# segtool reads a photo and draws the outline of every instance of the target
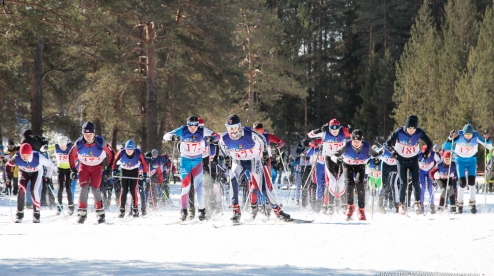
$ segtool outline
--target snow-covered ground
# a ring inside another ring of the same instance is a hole
[[[355,220],[346,222],[343,214],[339,213],[332,218],[326,215],[312,213],[295,206],[291,190],[278,190],[277,194],[284,205],[284,210],[296,218],[314,219],[313,224],[299,224],[278,222],[273,219],[268,222],[261,213],[254,222],[250,222],[248,214],[244,211],[242,219],[246,224],[230,227],[231,210],[227,205],[225,211],[206,222],[179,224],[179,185],[171,185],[175,206],[163,208],[156,212],[150,212],[146,217],[118,219],[115,204],[106,212],[107,222],[112,224],[93,225],[96,220],[94,212],[89,213],[87,222],[83,225],[75,225],[76,214],[66,220],[47,207],[42,207],[40,224],[32,224],[32,210],[26,210],[23,224],[13,224],[11,214],[15,215],[16,197],[0,196],[0,275],[468,275],[494,275],[494,194],[479,193],[477,197],[479,213],[472,215],[468,209],[461,215],[446,214],[401,216],[390,212],[385,214],[367,212],[367,222]],[[227,226],[214,229],[213,224]],[[432,272],[457,273],[453,274],[441,274]],[[385,271],[391,274],[378,274]]]

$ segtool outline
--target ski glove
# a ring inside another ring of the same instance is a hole
[[[147,152],[143,155],[147,158],[152,158],[152,153],[149,151]]]
[[[43,181],[48,184],[49,182],[50,184],[50,178],[46,177],[43,177]]]
[[[399,158],[397,157],[399,156],[397,152],[393,150],[392,152],[392,156],[395,158]]]
[[[262,158],[262,162],[263,166],[266,166],[269,162],[269,154],[266,150],[265,152],[264,150]]]
[[[224,160],[225,166],[229,169],[231,169],[232,164],[232,160],[230,156],[225,156]]]
[[[453,140],[453,139],[455,135],[455,129],[453,129],[450,133],[448,139],[449,140]]]
[[[74,167],[74,169],[72,169],[70,174],[70,178],[75,181],[76,179],[77,181],[77,171]]]
[[[148,177],[147,173],[144,173],[140,175],[140,180],[142,181],[146,181],[147,182],[148,181]]]
[[[171,141],[176,142],[176,141],[180,141],[180,137],[177,135],[173,134],[171,138]]]
[[[422,156],[424,160],[428,158],[428,154],[424,153],[422,153]]]
[[[214,138],[211,136],[207,136],[203,138],[205,139],[204,140],[208,143],[210,144],[210,143],[214,142]]]
[[[334,163],[338,163],[338,159],[340,158],[335,155],[333,155],[330,157],[331,159]]]
[[[119,170],[113,170],[113,176],[117,176],[121,173],[120,172]]]

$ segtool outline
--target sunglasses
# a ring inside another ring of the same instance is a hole
[[[188,126],[198,126],[199,124],[199,122],[197,121],[193,122],[187,122]]]
[[[239,129],[241,124],[234,124],[232,125],[225,125],[228,131],[229,130],[234,130]]]
[[[328,127],[332,130],[338,130],[342,127],[339,125],[332,125]]]

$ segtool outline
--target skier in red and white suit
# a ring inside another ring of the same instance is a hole
[[[108,158],[112,157],[112,153],[108,147],[106,142],[101,136],[95,135],[94,124],[90,122],[85,122],[82,127],[82,136],[76,141],[69,154],[69,160],[71,171],[71,177],[74,181],[79,173],[79,182],[81,189],[79,198],[78,217],[78,223],[83,224],[87,217],[87,200],[90,186],[94,197],[98,223],[105,223],[105,215],[102,198],[100,190],[100,185],[102,178],[103,169],[107,166]],[[78,171],[76,168],[76,160],[80,161]],[[110,166],[108,166],[107,175],[111,174]]]

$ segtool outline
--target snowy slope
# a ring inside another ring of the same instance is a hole
[[[175,207],[167,207],[145,217],[117,219],[117,207],[113,206],[106,213],[108,225],[92,225],[96,221],[94,212],[88,214],[88,219],[85,225],[74,225],[76,214],[68,218],[68,222],[61,216],[55,216],[55,210],[44,207],[41,212],[41,224],[32,224],[32,210],[26,210],[24,222],[20,224],[12,223],[8,196],[0,196],[0,275],[375,275],[379,272],[431,272],[476,273],[480,275],[494,275],[494,194],[477,194],[479,213],[473,216],[468,210],[463,215],[437,214],[401,216],[389,212],[385,215],[376,212],[372,218],[367,210],[367,222],[352,221],[346,222],[342,213],[332,217],[325,215],[314,215],[295,206],[287,190],[278,190],[277,194],[285,205],[284,210],[296,218],[315,219],[312,224],[279,223],[275,220],[267,221],[261,213],[254,222],[249,222],[247,213],[243,212],[244,225],[230,226],[231,208],[206,222],[194,222],[183,225],[178,223],[179,211],[178,203],[179,185],[172,185]],[[216,229],[212,224],[228,226]],[[11,197],[13,206],[16,202],[15,197]]]

